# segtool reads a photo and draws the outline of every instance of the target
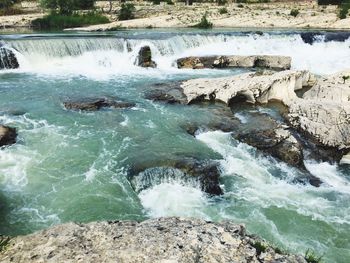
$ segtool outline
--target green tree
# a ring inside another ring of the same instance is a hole
[[[93,8],[94,4],[94,0],[41,0],[41,5],[46,8],[50,9],[54,11],[58,11],[58,13],[67,15],[72,14],[73,11],[79,9],[89,9]]]
[[[18,0],[0,0],[0,8],[5,9],[7,9],[11,7],[16,3],[20,1]]]

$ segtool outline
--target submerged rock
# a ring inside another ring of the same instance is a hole
[[[10,145],[16,143],[16,139],[17,135],[16,129],[11,127],[0,125],[0,148],[1,146]]]
[[[19,64],[17,59],[16,56],[13,51],[4,47],[0,47],[0,70],[3,69],[15,69],[19,68]]]
[[[150,88],[149,90],[145,92],[144,96],[146,99],[158,102],[163,102],[169,104],[186,104],[187,101],[182,89],[180,86],[180,84],[175,82],[176,83],[161,84],[157,84]]]
[[[79,101],[71,101],[65,102],[63,103],[65,108],[71,110],[92,111],[96,111],[101,109],[102,108],[131,108],[135,106],[136,104],[131,102],[127,102],[114,100],[109,98],[87,98]]]
[[[172,160],[155,161],[147,163],[136,164],[129,170],[129,179],[135,191],[139,192],[153,186],[175,180],[194,186],[198,184],[201,190],[209,194],[216,195],[221,195],[223,192],[220,186],[219,178],[220,176],[220,172],[218,166],[218,162],[210,160],[198,160],[194,158],[180,158],[182,159]]]
[[[57,226],[25,236],[19,236],[11,240],[6,249],[0,256],[0,261],[4,263],[11,262],[127,262],[139,263],[168,262],[190,263],[199,262],[266,262],[307,263],[302,256],[282,254],[257,237],[247,234],[244,226],[229,222],[215,223],[197,219],[188,219],[172,217],[146,220],[142,222],[128,221],[95,222],[86,224],[69,223]],[[264,244],[264,252],[261,251],[259,244]]]
[[[240,56],[237,55],[233,56],[218,56],[196,57],[189,57],[181,58],[177,60],[177,64],[178,68],[202,69],[203,68],[234,68],[238,67],[243,68],[262,68],[278,70],[285,70],[290,69],[291,65],[291,58],[284,56],[268,56],[264,55],[248,56]]]
[[[157,65],[152,59],[152,54],[151,50],[149,46],[145,46],[141,48],[138,54],[137,63],[137,65],[143,67],[147,67],[156,68],[157,66]]]

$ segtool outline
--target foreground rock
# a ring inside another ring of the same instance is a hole
[[[185,184],[195,186],[199,184],[201,190],[209,194],[216,195],[221,195],[223,192],[220,186],[219,178],[220,176],[219,165],[216,161],[208,160],[196,160],[198,159],[187,157],[189,158],[183,158],[176,160],[157,160],[153,162],[152,161],[147,163],[136,164],[129,170],[129,177],[132,185],[136,192],[138,192],[162,183],[172,182],[172,181],[176,180]]]
[[[214,100],[223,102],[227,104],[239,100],[239,102],[258,103],[266,103],[273,100],[280,101],[286,105],[297,98],[295,91],[314,84],[315,80],[314,76],[307,71],[296,71],[289,70],[275,73],[270,72],[264,73],[246,73],[230,77],[194,79],[183,82],[181,86],[189,104],[190,102],[197,100]]]
[[[17,135],[16,129],[11,127],[0,125],[0,148],[1,146],[10,145],[16,143],[16,139]]]
[[[243,68],[262,68],[278,70],[286,70],[291,68],[291,57],[283,56],[269,56],[265,55],[247,56],[237,56],[218,56],[196,57],[189,57],[181,58],[177,60],[177,64],[178,68],[202,69],[205,68],[234,68],[238,67]]]
[[[19,68],[19,64],[17,59],[13,51],[4,47],[0,47],[0,70],[5,69],[14,69]]]
[[[301,256],[281,254],[261,240],[246,233],[244,226],[235,224],[230,222],[214,223],[196,219],[171,218],[150,219],[144,222],[126,221],[97,222],[86,224],[79,224],[71,223],[55,226],[49,229],[25,236],[20,236],[11,240],[7,248],[0,256],[1,262],[118,262],[148,263],[165,262],[193,263],[198,262],[281,262],[306,263],[305,259]]]
[[[138,54],[137,63],[137,65],[143,67],[147,67],[156,68],[157,66],[157,65],[152,59],[152,54],[151,50],[149,46],[145,46],[141,48]]]
[[[66,109],[72,110],[91,111],[95,111],[99,110],[103,108],[131,108],[135,106],[137,104],[130,102],[128,102],[120,101],[108,98],[88,98],[78,101],[72,101],[64,102],[63,104]]]

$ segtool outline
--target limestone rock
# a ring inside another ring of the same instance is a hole
[[[16,139],[17,135],[16,129],[11,127],[0,125],[0,148],[1,146],[10,145],[16,143]]]
[[[202,69],[203,68],[234,68],[238,67],[243,68],[262,68],[278,70],[285,70],[290,69],[291,65],[291,58],[284,56],[269,56],[265,55],[245,56],[233,55],[235,56],[218,56],[196,57],[187,57],[178,59],[177,62],[178,68]]]
[[[151,50],[149,46],[145,46],[141,48],[138,54],[137,63],[138,66],[145,67],[149,67],[153,68],[157,67],[157,65],[152,59],[152,54]]]
[[[17,237],[11,240],[6,250],[0,256],[0,261],[4,263],[11,262],[88,262],[116,262],[135,263],[174,262],[184,263],[207,262],[223,262],[255,263],[264,262],[307,263],[302,256],[280,254],[269,245],[263,254],[256,248],[258,243],[264,242],[256,237],[246,234],[244,226],[235,224],[231,222],[214,223],[197,219],[173,218],[150,219],[143,222],[125,221],[96,222],[84,224],[69,223],[52,227],[46,230],[40,231],[30,235]]]
[[[14,69],[19,68],[19,64],[17,59],[16,56],[13,51],[4,47],[0,47],[0,70],[3,69]]]
[[[186,81],[181,84],[183,91],[187,98],[187,102],[190,103],[196,100],[216,100],[228,104],[239,96],[244,97],[245,102],[254,103],[266,103],[272,100],[280,101],[287,105],[297,98],[295,91],[303,88],[303,87],[312,85],[316,79],[307,71],[294,71],[288,70],[275,73],[265,73],[261,74],[255,73],[246,73],[230,77],[193,79]]]
[[[85,98],[78,101],[68,101],[63,103],[65,108],[71,110],[92,111],[96,111],[101,109],[102,108],[110,107],[113,108],[130,108],[135,106],[137,104],[130,102],[118,101],[113,99],[107,98]]]

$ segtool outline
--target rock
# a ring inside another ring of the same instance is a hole
[[[169,104],[186,104],[187,101],[182,89],[179,83],[175,82],[173,83],[161,84],[157,84],[152,87],[147,91],[145,92],[144,97],[149,100],[160,102],[163,102]]]
[[[15,69],[19,68],[19,64],[17,59],[16,56],[13,51],[4,47],[0,47],[0,70],[3,69]]]
[[[87,98],[77,101],[71,101],[65,102],[63,103],[65,108],[71,110],[93,111],[96,111],[101,109],[102,108],[110,107],[113,108],[131,108],[135,106],[136,104],[131,102],[127,102],[112,100],[114,99],[104,98]]]
[[[229,104],[238,97],[249,103],[266,103],[273,100],[280,101],[286,105],[297,98],[295,91],[303,88],[303,87],[312,85],[315,81],[314,77],[307,71],[293,71],[289,70],[275,73],[247,73],[229,77],[216,78],[208,79],[210,78],[194,79],[185,81],[180,85],[187,99],[187,103],[198,100],[211,100],[220,101]]]
[[[321,38],[322,38],[322,41],[327,42],[333,41],[342,42],[346,41],[350,37],[350,33],[345,31],[340,31],[338,32],[304,32],[300,33],[300,35],[303,41],[308,44],[312,44]]]
[[[348,153],[343,155],[339,163],[342,165],[346,164],[349,165],[350,163],[350,152]]]
[[[142,222],[130,221],[120,221],[94,222],[86,224],[68,223],[56,226],[25,236],[19,236],[11,239],[7,248],[0,256],[0,261],[4,263],[13,262],[118,262],[132,263],[175,262],[183,263],[200,262],[250,262],[254,263],[267,262],[307,263],[302,256],[281,254],[268,245],[263,255],[258,249],[257,243],[266,242],[254,236],[246,234],[245,227],[231,222],[214,223],[198,219],[188,219],[172,217],[146,220]]]
[[[0,125],[0,147],[7,145],[10,145],[16,143],[16,139],[17,135],[16,129],[11,127]]]
[[[290,103],[286,118],[291,125],[306,135],[319,145],[325,147],[332,148],[341,155],[347,152],[350,147],[350,69],[330,76],[326,78],[319,78],[316,84],[303,95],[302,99],[295,100]]]
[[[219,195],[223,194],[219,181],[220,173],[218,166],[219,165],[216,161],[206,160],[198,160],[194,158],[187,157],[175,160],[159,160],[147,163],[135,164],[129,171],[129,179],[134,189],[138,192],[161,183],[170,182],[175,179],[187,184],[197,185],[199,183],[201,190],[209,194],[215,195]]]
[[[268,56],[264,55],[252,56],[240,56],[236,55],[234,56],[218,56],[196,57],[187,57],[178,59],[177,62],[178,68],[202,69],[203,68],[234,68],[238,67],[245,68],[262,68],[278,70],[283,70],[290,69],[291,65],[291,58],[283,56]]]
[[[145,46],[141,48],[138,54],[137,63],[137,65],[143,67],[147,67],[156,68],[157,66],[157,65],[152,59],[152,55],[151,50],[149,46]]]
[[[293,166],[300,168],[305,169],[303,162],[303,157],[302,146],[289,130],[281,127],[277,127],[273,129],[263,130],[254,130],[247,133],[238,134],[237,139],[248,144],[273,156]]]

